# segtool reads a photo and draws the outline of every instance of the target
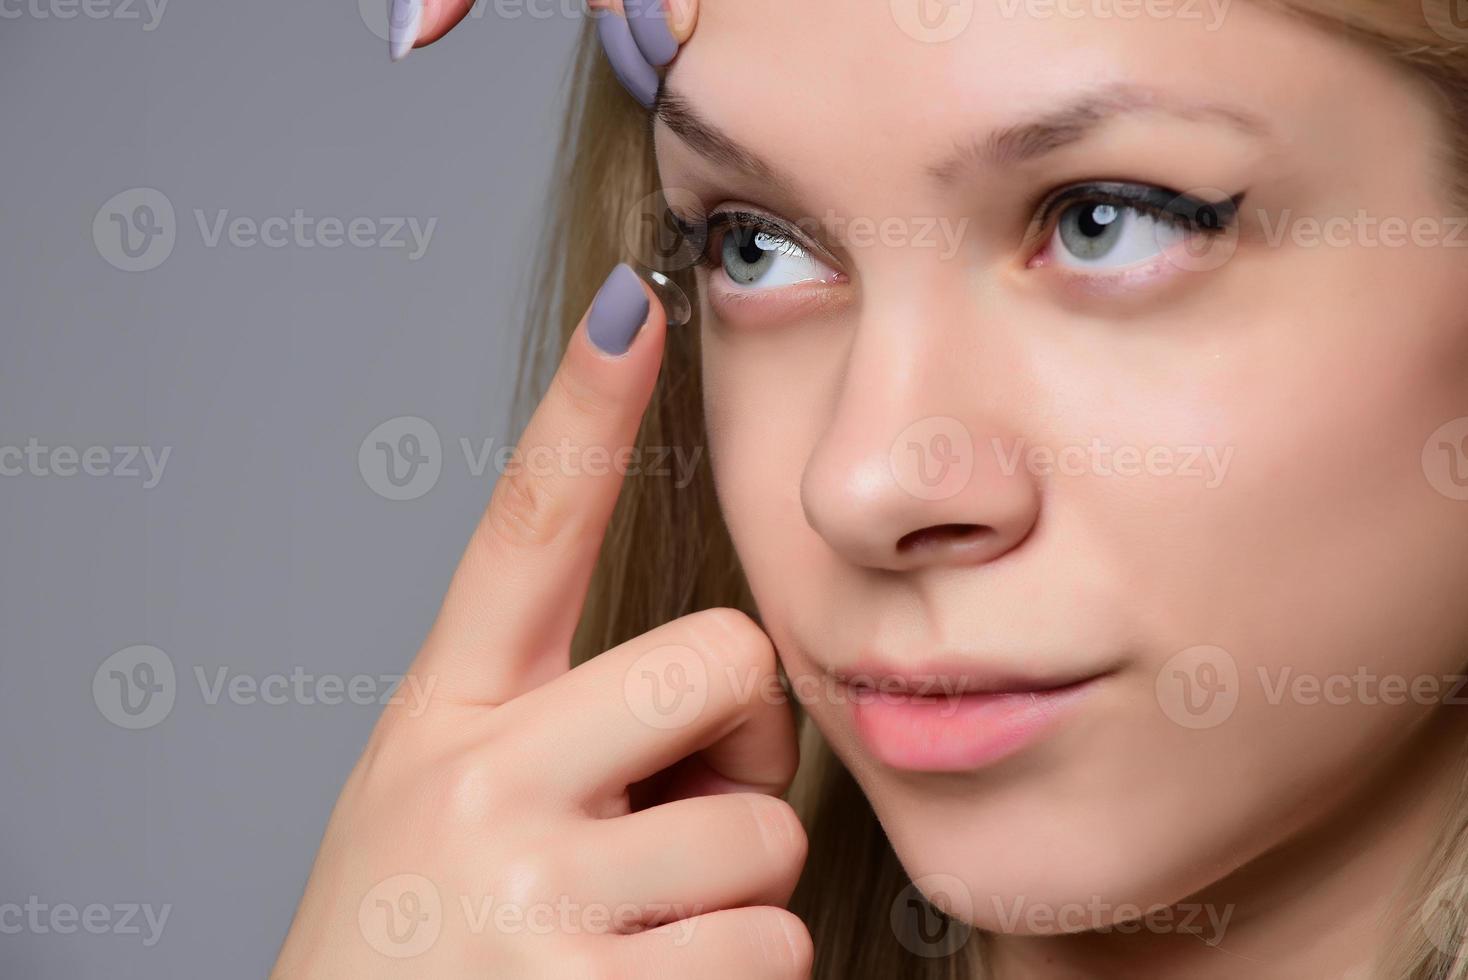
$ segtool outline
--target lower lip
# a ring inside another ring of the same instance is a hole
[[[991,765],[1033,744],[1054,727],[1093,690],[1098,677],[1065,687],[1033,692],[917,696],[866,688],[848,688],[858,735],[880,762],[897,769],[925,772],[969,771]]]

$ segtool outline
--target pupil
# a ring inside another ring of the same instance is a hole
[[[756,236],[753,230],[746,230],[739,236],[739,255],[741,260],[752,265],[759,262],[766,252],[758,246],[755,241]]]
[[[1090,238],[1096,238],[1105,234],[1109,226],[1114,223],[1117,217],[1117,209],[1111,204],[1101,204],[1083,211],[1080,215],[1078,221],[1078,227],[1082,234]]]

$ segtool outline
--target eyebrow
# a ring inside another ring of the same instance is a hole
[[[943,184],[953,183],[972,169],[1013,166],[1034,160],[1079,142],[1119,117],[1147,113],[1160,113],[1188,121],[1217,121],[1254,138],[1268,138],[1271,130],[1261,118],[1242,109],[1215,102],[1188,102],[1173,100],[1156,91],[1126,84],[1114,84],[1084,95],[1035,118],[995,130],[958,147],[950,157],[928,168],[928,175]],[[760,182],[788,190],[795,184],[789,177],[699,115],[686,98],[664,86],[660,87],[653,109],[654,118],[660,120],[688,146],[712,162],[739,171]]]
[[[958,148],[950,158],[928,169],[929,174],[941,183],[950,183],[969,170],[990,166],[1011,166],[1030,161],[1079,142],[1112,121],[1124,116],[1157,113],[1192,122],[1220,122],[1252,138],[1269,138],[1271,130],[1261,118],[1243,109],[1215,102],[1176,101],[1157,91],[1126,84],[1114,84],[1083,96],[1066,105],[1028,121],[999,129]]]
[[[713,163],[742,172],[757,181],[787,190],[793,186],[793,182],[777,168],[765,162],[755,153],[728,136],[697,113],[686,98],[669,90],[666,84],[660,86],[653,107],[654,118],[661,121],[688,146]]]

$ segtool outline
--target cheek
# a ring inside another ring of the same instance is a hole
[[[828,419],[839,378],[841,331],[814,323],[768,333],[731,331],[716,324],[705,306],[702,342],[705,413],[712,469],[722,511],[752,591],[767,621],[778,620],[782,606],[819,587],[814,577],[803,573],[832,560],[823,543],[806,522],[800,499],[800,485],[806,463]]]

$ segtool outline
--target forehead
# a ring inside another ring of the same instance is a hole
[[[1239,0],[702,0],[698,28],[674,64],[667,82],[706,118],[738,141],[786,161],[790,170],[809,175],[815,167],[831,180],[880,174],[904,179],[952,153],[955,142],[1043,115],[1093,92],[1121,86],[1164,93],[1182,103],[1227,102],[1296,133],[1303,124],[1357,126],[1377,78],[1368,58],[1299,19]]]

